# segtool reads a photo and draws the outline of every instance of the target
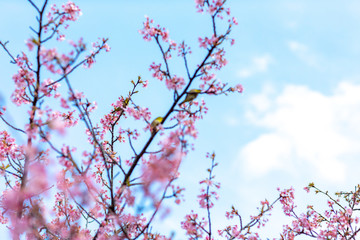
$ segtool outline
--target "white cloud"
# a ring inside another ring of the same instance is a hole
[[[260,176],[265,174],[272,170],[281,169],[284,163],[290,154],[291,146],[287,140],[286,142],[286,138],[277,134],[272,133],[270,134],[263,134],[253,141],[246,145],[246,147],[242,150],[241,154],[241,158],[245,160],[246,166],[246,170],[252,173],[252,175]],[[273,147],[275,146],[282,146],[280,147]]]
[[[333,94],[328,96],[304,86],[289,85],[285,87],[281,94],[274,96],[274,92],[266,90],[250,99],[251,109],[247,110],[246,115],[251,123],[269,130],[262,134],[245,146],[240,152],[240,157],[245,171],[254,176],[262,176],[274,170],[286,171],[298,174],[302,171],[307,173],[311,172],[315,173],[317,178],[336,181],[344,181],[351,170],[359,169],[360,165],[347,167],[346,162],[360,155],[360,86],[346,82],[341,82]]]
[[[239,119],[238,118],[231,115],[226,116],[224,117],[224,121],[227,126],[229,126],[233,127],[238,126],[239,122]]]
[[[319,65],[318,61],[319,61],[318,57],[313,53],[312,53],[306,45],[296,41],[289,41],[287,44],[289,48],[297,57],[310,66],[314,67],[318,67]]]
[[[266,54],[266,55],[255,57],[252,58],[252,60],[251,65],[246,68],[244,68],[240,69],[237,73],[238,76],[242,78],[247,78],[252,76],[257,73],[264,72],[266,72],[268,69],[269,64],[273,62],[273,58],[269,55]]]

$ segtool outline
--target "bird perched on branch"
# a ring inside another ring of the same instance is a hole
[[[158,129],[157,128],[162,122],[163,121],[163,117],[158,117],[156,118],[152,121],[152,122],[150,126],[150,130],[153,134],[153,132],[157,132]]]
[[[122,107],[118,107],[116,108],[111,112],[112,114],[120,111],[125,109],[128,105],[129,104],[129,100],[130,100],[128,96],[127,98],[123,100],[123,102]]]
[[[179,106],[183,104],[183,103],[190,102],[196,98],[201,91],[200,89],[191,89],[187,94],[185,100],[180,103]]]

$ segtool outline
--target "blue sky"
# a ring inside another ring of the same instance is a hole
[[[244,94],[225,97],[205,97],[210,111],[199,125],[200,135],[195,145],[196,151],[191,153],[182,166],[182,183],[192,185],[206,175],[205,169],[209,166],[204,157],[206,152],[216,151],[219,166],[216,170],[216,179],[222,182],[221,197],[214,210],[214,218],[218,225],[224,224],[223,212],[235,204],[245,216],[254,213],[260,201],[266,198],[275,199],[277,195],[276,188],[295,186],[300,208],[315,195],[305,194],[302,188],[313,181],[320,187],[331,191],[352,189],[359,182],[360,132],[360,27],[360,3],[354,0],[344,1],[277,0],[269,1],[229,0],[229,6],[240,24],[233,30],[232,37],[236,39],[236,46],[227,49],[227,58],[229,63],[217,77],[232,84],[243,83]],[[138,100],[152,110],[154,116],[164,113],[168,106],[169,95],[148,72],[148,64],[161,59],[154,42],[144,42],[138,32],[146,14],[156,22],[169,29],[171,38],[177,42],[186,41],[193,47],[192,64],[204,53],[196,49],[198,36],[205,36],[210,26],[205,15],[196,14],[193,0],[151,1],[140,0],[126,1],[92,1],[78,0],[78,4],[84,13],[78,21],[71,25],[67,33],[68,39],[76,39],[82,35],[88,44],[100,37],[109,37],[112,51],[101,55],[92,69],[80,71],[73,75],[75,88],[84,91],[87,97],[99,103],[99,116],[110,109],[110,105],[120,94],[125,95],[130,87],[130,81],[140,75],[149,80],[149,87]],[[14,0],[0,0],[0,41],[10,40],[9,47],[12,51],[25,50],[24,40],[32,35],[28,27],[34,20],[34,12],[26,1]],[[17,68],[8,64],[9,60],[3,50],[0,54],[0,94],[6,98],[13,89],[11,77]],[[264,236],[276,237],[281,228],[279,223],[281,216],[275,212],[269,228],[264,231]],[[161,226],[167,229],[178,228],[179,216],[185,210],[174,209],[173,214]],[[186,194],[188,199],[183,207],[189,212],[193,207],[198,187],[189,187]],[[174,66],[175,70],[182,72],[182,66]],[[194,168],[204,170],[193,172]],[[13,118],[21,117],[14,113]],[[59,5],[62,1],[53,1]]]

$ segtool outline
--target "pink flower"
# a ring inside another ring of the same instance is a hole
[[[178,77],[175,75],[172,79],[166,78],[166,85],[169,90],[178,90],[182,89],[185,85],[186,84],[184,79],[182,77]]]
[[[289,189],[287,189],[280,191],[279,187],[278,190],[280,193],[280,202],[282,205],[283,210],[286,215],[289,216],[290,216],[293,210],[296,206],[293,201],[294,199],[294,190],[292,187]]]
[[[200,219],[198,218],[198,214],[195,214],[192,210],[191,214],[186,215],[185,217],[185,221],[181,222],[181,229],[182,227],[185,231],[186,229],[186,233],[190,238],[191,239],[201,239],[204,232],[203,231],[204,227],[208,224],[207,223],[204,219]]]
[[[165,28],[161,28],[160,25],[155,26],[157,27],[152,26],[154,22],[154,21],[147,16],[144,17],[146,17],[146,21],[143,24],[143,29],[139,30],[139,32],[142,36],[143,34],[143,39],[147,41],[151,41],[152,38],[158,38],[160,35],[161,37],[163,42],[170,42],[169,36],[169,32]]]
[[[62,5],[63,10],[66,14],[65,16],[64,14],[61,21],[65,21],[67,20],[71,21],[75,21],[79,18],[78,17],[82,15],[82,13],[78,6],[76,6],[73,2],[69,1],[66,4]]]
[[[28,39],[25,41],[27,48],[28,46],[29,51],[32,51],[35,45],[34,43],[34,39]]]
[[[3,106],[1,107],[0,108],[0,116],[2,116],[6,110],[6,108],[7,107]]]
[[[206,0],[195,0],[196,5],[200,5],[203,6],[204,5],[204,1]]]
[[[105,43],[103,47],[106,51],[107,52],[108,52],[112,49],[110,47],[106,42],[106,45]]]
[[[151,113],[150,113],[148,108],[140,108],[136,109],[132,107],[128,106],[125,110],[125,111],[128,115],[133,117],[136,120],[144,119],[148,121],[149,121],[151,117]]]
[[[43,163],[37,162],[30,165],[29,170],[30,177],[29,180],[29,185],[26,189],[26,194],[29,196],[35,196],[40,194],[47,190],[48,186],[48,178],[47,174],[46,167]]]
[[[153,71],[153,75],[151,75],[155,78],[159,79],[161,82],[165,76],[164,72],[161,69],[161,63],[157,65],[156,65],[154,61],[150,66],[149,71]]]
[[[55,130],[61,135],[64,136],[66,132],[65,130],[66,124],[64,121],[58,118],[54,118],[56,119],[50,120],[48,125],[50,129]]]
[[[233,91],[241,93],[243,92],[243,86],[241,84],[238,84],[234,87],[230,89],[232,90],[230,91],[235,92]]]
[[[69,109],[70,108],[67,101],[63,98],[60,99],[61,106],[62,108]]]

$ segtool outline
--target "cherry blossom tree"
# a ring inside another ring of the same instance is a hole
[[[112,110],[103,116],[98,123],[93,120],[96,103],[87,99],[82,92],[74,89],[72,85],[72,73],[80,67],[90,68],[95,62],[96,56],[104,51],[111,51],[105,38],[93,43],[90,52],[83,39],[75,41],[67,40],[64,31],[81,16],[81,9],[71,1],[59,7],[45,0],[40,5],[30,0],[28,2],[37,12],[37,26],[30,26],[34,36],[25,41],[29,52],[12,53],[7,46],[8,42],[1,42],[2,47],[19,70],[13,77],[15,89],[11,96],[12,103],[28,110],[24,117],[28,122],[23,126],[16,126],[5,118],[6,107],[2,106],[0,117],[7,127],[18,132],[26,139],[25,144],[21,144],[5,130],[1,131],[1,172],[6,184],[1,200],[1,222],[7,225],[14,239],[25,233],[28,238],[55,239],[101,239],[108,238],[133,239],[141,237],[145,239],[165,239],[165,236],[151,232],[150,227],[164,200],[173,198],[176,203],[180,203],[183,189],[174,182],[179,176],[178,168],[182,160],[192,147],[189,139],[198,137],[195,123],[201,119],[207,110],[205,103],[194,100],[198,94],[217,95],[243,91],[241,85],[231,87],[217,80],[215,73],[226,65],[224,42],[235,43],[229,37],[232,27],[238,23],[230,15],[230,11],[225,5],[225,1],[196,1],[196,9],[210,15],[211,36],[199,38],[199,44],[205,51],[202,61],[191,70],[187,60],[191,53],[190,47],[184,42],[178,43],[170,39],[169,32],[164,28],[154,24],[153,20],[147,17],[142,28],[139,32],[146,41],[154,41],[159,49],[163,61],[159,63],[152,62],[150,69],[154,78],[164,82],[167,89],[174,95],[169,101],[169,108],[157,122],[152,122],[152,115],[148,108],[137,104],[136,94],[149,83],[140,77],[135,81],[127,96],[122,96],[112,104]],[[88,149],[79,149],[66,143],[66,132],[80,125],[84,127],[88,142]],[[186,76],[178,75],[172,72],[171,61],[172,55],[183,59]],[[121,123],[124,119],[131,119],[141,122],[143,128],[133,129]],[[61,53],[54,45],[70,44],[71,51]],[[120,150],[125,145],[133,151],[131,157],[124,157]],[[51,182],[51,173],[48,166],[57,167],[56,181]],[[218,32],[218,21],[228,26],[224,32]],[[62,140],[54,140],[54,133],[63,134]],[[192,87],[197,89],[195,96],[191,91]],[[138,211],[146,207],[147,211]]]
[[[204,117],[208,109],[204,100],[198,100],[197,95],[210,95],[214,97],[236,92],[240,93],[244,90],[240,84],[232,86],[219,80],[215,74],[227,64],[224,47],[235,43],[230,34],[237,22],[227,6],[227,0],[195,0],[195,6],[198,12],[209,18],[210,35],[198,37],[199,47],[204,53],[200,61],[193,66],[188,65],[192,52],[186,41],[178,42],[171,39],[168,30],[156,24],[147,16],[140,32],[144,40],[150,42],[159,49],[160,62],[151,62],[149,69],[153,78],[165,83],[164,87],[173,95],[168,101],[168,110],[161,116],[153,116],[148,107],[138,104],[137,95],[148,85],[148,81],[139,76],[131,80],[132,86],[127,95],[121,96],[111,105],[111,109],[98,122],[94,120],[97,106],[93,100],[89,100],[81,91],[73,88],[73,73],[82,67],[91,68],[99,54],[110,51],[107,38],[101,38],[89,48],[82,38],[76,41],[68,40],[64,33],[71,23],[76,21],[82,14],[78,6],[70,1],[61,6],[51,5],[50,0],[43,0],[41,4],[28,0],[29,6],[36,10],[37,26],[31,26],[32,37],[26,40],[27,51],[13,52],[9,50],[9,42],[0,41],[0,45],[18,69],[12,79],[15,88],[11,95],[11,100],[14,105],[27,111],[23,117],[27,123],[18,127],[6,117],[11,114],[5,106],[0,106],[0,118],[6,129],[0,129],[0,173],[4,183],[0,200],[0,222],[8,228],[13,239],[21,239],[24,235],[28,239],[172,239],[172,237],[153,231],[154,218],[163,210],[163,202],[172,200],[181,207],[184,187],[175,182],[180,176],[179,167],[182,161],[193,148],[192,141],[199,135],[195,124]],[[307,213],[295,214],[294,189],[279,190],[279,197],[270,203],[266,199],[260,203],[259,212],[246,223],[234,206],[223,217],[231,222],[225,229],[212,225],[212,209],[218,196],[219,183],[215,181],[214,170],[217,165],[214,153],[206,156],[210,161],[207,178],[200,182],[201,190],[198,196],[200,212],[193,211],[185,216],[181,224],[188,239],[260,239],[257,229],[265,226],[273,206],[278,203],[282,205],[284,213],[294,220],[291,225],[285,225],[280,239],[291,239],[303,235],[318,239],[355,239],[359,230],[358,219],[355,215],[359,201],[359,187],[353,192],[341,192],[337,195],[343,202],[316,188],[312,183],[306,189],[313,189],[329,198],[329,210],[321,214],[309,205]],[[87,147],[69,145],[66,133],[80,127],[87,139]],[[172,58],[182,59],[186,75],[175,74]],[[57,50],[60,45],[68,45],[69,52]],[[129,122],[135,121],[142,127],[133,128]],[[124,154],[123,149],[130,151],[130,155]]]

